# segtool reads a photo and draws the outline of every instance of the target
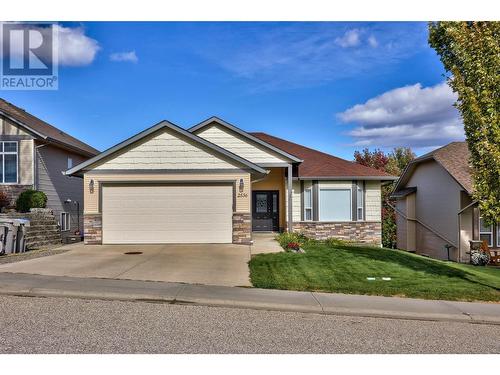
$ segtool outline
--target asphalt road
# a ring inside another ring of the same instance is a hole
[[[435,322],[373,318],[329,316],[312,314],[194,306],[186,306],[155,303],[86,300],[59,298],[41,298],[0,296],[0,353],[500,353],[500,327],[467,323]]]

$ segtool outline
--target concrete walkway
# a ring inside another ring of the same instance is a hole
[[[326,314],[440,321],[453,321],[475,323],[500,324],[500,304],[424,300],[405,298],[351,295],[309,292],[302,292],[187,284],[178,283],[67,277],[26,274],[5,273],[0,273],[0,294],[23,296],[67,297],[110,300],[144,301],[215,306]]]
[[[251,247],[251,255],[267,253],[275,253],[284,251],[283,249],[275,239],[277,233],[271,232],[253,232],[252,235],[253,244]]]

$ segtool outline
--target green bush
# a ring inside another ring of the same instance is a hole
[[[25,191],[20,194],[16,201],[16,210],[20,212],[28,212],[32,208],[46,208],[47,198],[46,194],[40,191],[30,189]]]
[[[286,250],[289,243],[297,243],[302,247],[307,243],[311,241],[311,239],[300,233],[291,232],[293,233],[291,233],[285,232],[278,235],[277,235],[276,239],[279,243],[282,248]]]

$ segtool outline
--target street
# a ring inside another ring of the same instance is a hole
[[[107,301],[77,299],[0,296],[0,353],[7,353],[500,353],[500,325],[495,325],[374,318],[349,317],[301,313],[167,304],[161,303]]]

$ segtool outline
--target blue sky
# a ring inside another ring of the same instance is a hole
[[[427,27],[425,23],[354,23],[332,22],[310,23],[240,23],[236,22],[208,23],[157,22],[135,23],[112,22],[61,23],[59,91],[1,91],[0,96],[101,150],[105,149],[165,118],[182,127],[189,127],[215,114],[246,131],[262,131],[352,160],[353,151],[364,147],[389,149],[395,146],[412,146],[419,154],[453,140],[463,139],[463,127],[456,111],[452,106],[455,96],[444,83],[444,70],[434,51],[427,45]]]

